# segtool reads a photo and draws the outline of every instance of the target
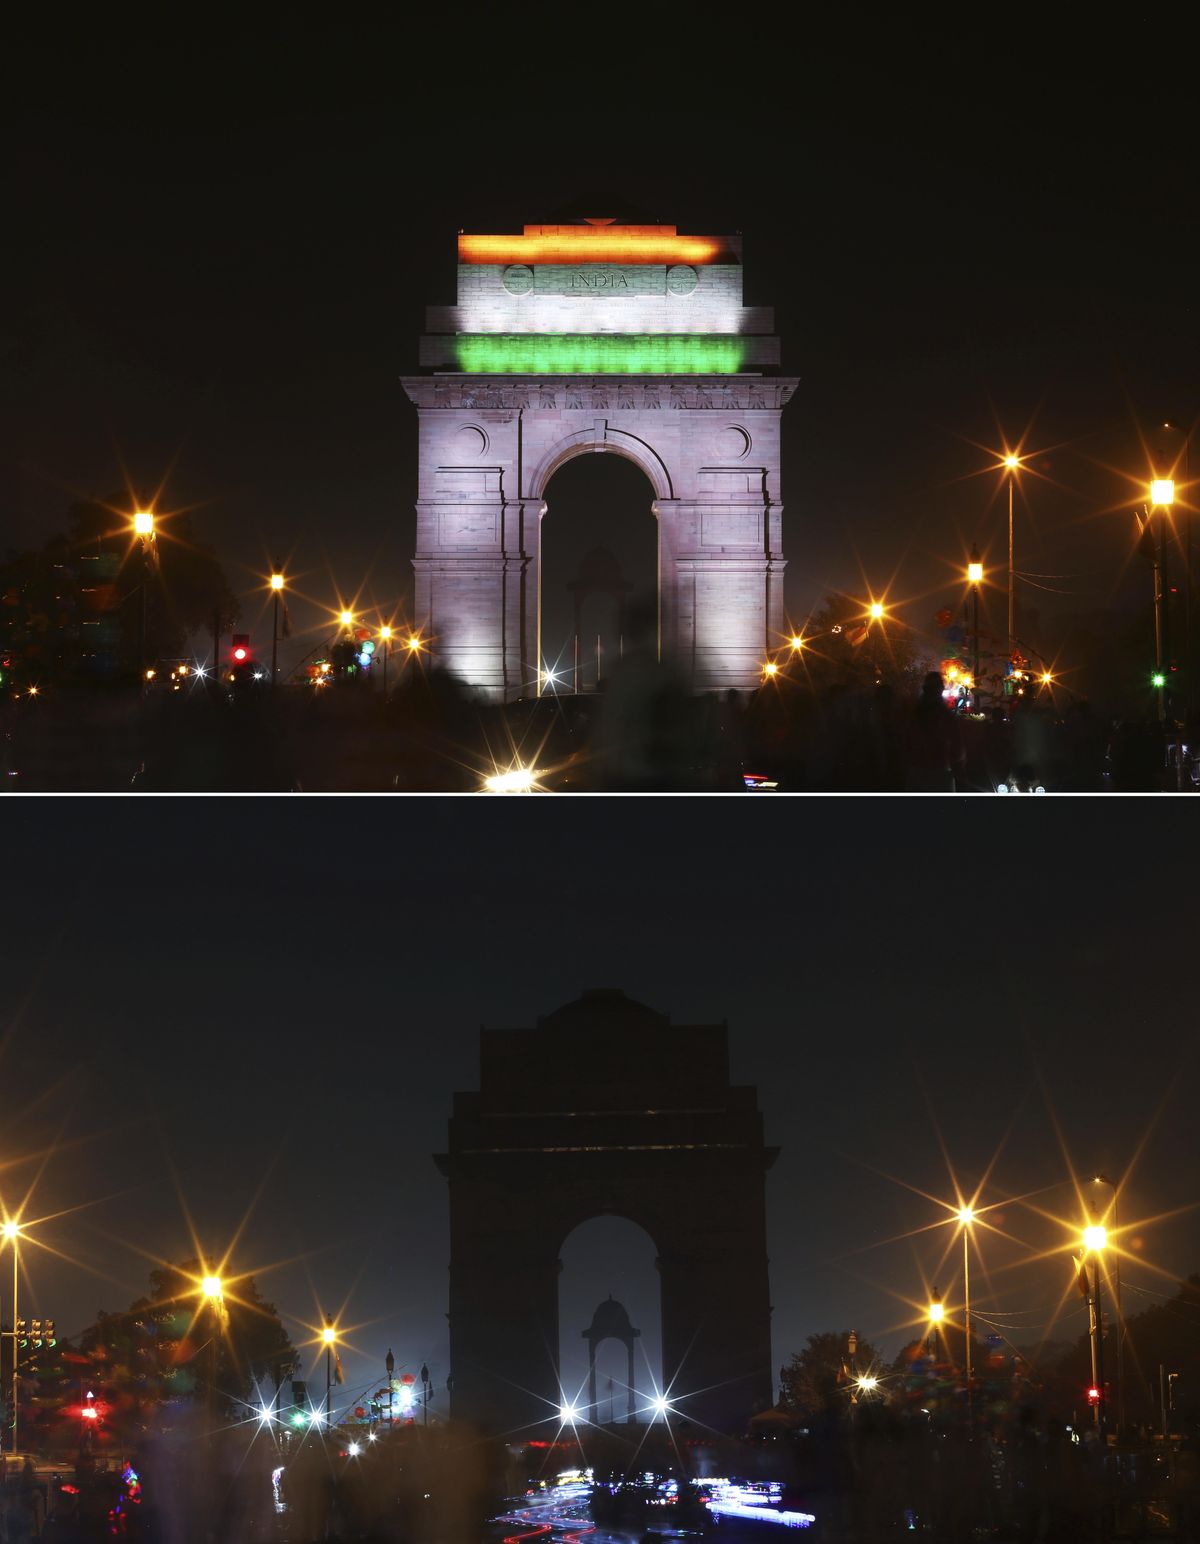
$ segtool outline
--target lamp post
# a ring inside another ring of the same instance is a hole
[[[972,590],[973,610],[973,633],[974,637],[973,668],[974,698],[977,706],[979,702],[980,686],[980,640],[979,617],[979,591],[983,578],[983,566],[978,552],[977,545],[973,544],[968,564],[967,577]]]
[[[325,1420],[326,1428],[329,1429],[332,1425],[331,1393],[332,1381],[332,1363],[333,1349],[336,1339],[336,1330],[331,1319],[327,1316],[325,1325],[322,1332],[322,1338],[326,1351],[326,1387]]]
[[[1010,659],[1015,649],[1015,581],[1013,504],[1015,475],[1020,465],[1020,456],[1010,452],[1003,457],[1003,464],[1008,473],[1008,594],[1007,598],[1008,651]]]
[[[18,1450],[18,1395],[19,1387],[18,1366],[19,1360],[17,1327],[18,1321],[19,1242],[20,1230],[17,1222],[10,1220],[5,1222],[0,1230],[5,1240],[11,1243],[13,1252],[13,1361],[11,1390],[12,1404],[12,1451],[15,1456]]]
[[[1107,1231],[1102,1225],[1090,1225],[1083,1230],[1083,1271],[1088,1287],[1089,1331],[1091,1351],[1092,1385],[1097,1395],[1094,1405],[1094,1417],[1098,1433],[1103,1441],[1106,1425],[1106,1401],[1103,1364],[1103,1331],[1101,1303],[1100,1269],[1101,1255],[1107,1241]],[[1088,1259],[1091,1255],[1091,1272],[1088,1276]]]
[[[973,1405],[971,1347],[970,1294],[969,1255],[970,1227],[975,1215],[971,1207],[965,1206],[958,1211],[958,1219],[962,1227],[963,1241],[964,1302],[965,1370],[967,1397],[968,1422],[971,1423],[973,1416]]]
[[[428,1423],[428,1407],[431,1388],[429,1370],[426,1364],[422,1364],[420,1375],[423,1391],[423,1425],[427,1427]]]
[[[1123,1379],[1123,1344],[1125,1336],[1121,1294],[1120,1255],[1118,1250],[1114,1262],[1114,1278],[1117,1321],[1117,1415],[1118,1433],[1124,1428]],[[1116,1184],[1103,1172],[1093,1177],[1093,1184],[1105,1184],[1112,1190],[1112,1216],[1114,1232],[1119,1228],[1118,1205],[1118,1192]]]
[[[1158,692],[1158,715],[1160,722],[1166,718],[1166,660],[1168,649],[1168,631],[1165,598],[1167,547],[1166,535],[1168,516],[1165,512],[1173,506],[1175,488],[1173,478],[1155,478],[1150,482],[1149,499],[1151,519],[1156,509],[1162,512],[1158,524],[1158,536],[1154,559],[1155,663],[1155,685]],[[1151,532],[1152,545],[1155,538]]]
[[[270,577],[270,582],[273,598],[272,670],[271,680],[273,688],[277,681],[277,658],[279,606],[280,594],[284,588],[284,575],[278,571],[273,571]]]
[[[391,641],[394,635],[391,625],[383,625],[380,629],[380,639],[383,646],[383,697],[386,704],[388,691],[387,681],[388,661],[390,653]]]
[[[390,1431],[394,1421],[394,1395],[393,1384],[395,1363],[393,1353],[389,1347],[385,1360],[388,1384],[389,1412],[388,1419]]]
[[[208,1431],[211,1440],[215,1410],[215,1389],[217,1370],[217,1349],[219,1334],[223,1326],[223,1283],[219,1275],[210,1272],[201,1279],[201,1292],[210,1305],[212,1321],[208,1355],[208,1384],[206,1402]]]
[[[152,511],[136,511],[133,516],[133,528],[140,545],[142,561],[141,606],[139,658],[139,677],[143,694],[146,688],[147,676],[146,650],[147,642],[147,602],[151,546],[154,540],[155,517]]]

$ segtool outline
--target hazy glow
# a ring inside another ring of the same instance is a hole
[[[1175,487],[1173,479],[1153,479],[1150,485],[1150,502],[1156,506],[1171,506],[1174,501],[1174,491]]]
[[[588,334],[461,334],[455,339],[458,367],[466,373],[597,374],[731,374],[740,371],[745,351],[742,338],[710,334],[687,335],[657,334],[608,335]]]
[[[484,787],[486,791],[496,793],[531,792],[536,776],[534,769],[525,767],[516,767],[504,772],[493,773],[484,779]]]

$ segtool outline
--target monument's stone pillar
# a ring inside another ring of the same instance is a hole
[[[415,619],[437,663],[494,697],[511,702],[540,690],[540,521],[553,496],[552,472],[574,455],[604,451],[625,456],[643,469],[659,530],[659,648],[700,691],[757,688],[765,660],[784,643],[779,417],[798,382],[777,375],[779,351],[770,308],[743,306],[740,237],[680,237],[674,227],[631,227],[598,221],[563,227],[530,226],[521,237],[459,236],[458,305],[431,308],[420,361],[435,372],[403,380],[419,416],[420,452]]]

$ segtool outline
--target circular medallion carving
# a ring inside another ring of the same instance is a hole
[[[533,287],[534,279],[532,268],[526,265],[518,264],[506,267],[502,276],[502,281],[505,288],[509,293],[515,296],[522,296],[530,293]]]
[[[690,294],[696,289],[698,281],[695,269],[688,265],[676,265],[669,268],[666,275],[666,286],[669,293],[673,295],[681,296]]]
[[[477,425],[467,424],[458,427],[456,431],[456,451],[465,458],[476,458],[484,454],[489,444],[487,432]]]
[[[742,459],[749,453],[752,443],[750,433],[740,426],[732,425],[723,428],[720,435],[721,451],[723,459]]]

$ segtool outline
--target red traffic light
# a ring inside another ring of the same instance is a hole
[[[1100,1400],[1100,1391],[1098,1387],[1093,1386],[1088,1388],[1087,1393],[1088,1402],[1091,1404],[1097,1404]]]
[[[250,657],[250,634],[233,634],[231,640],[231,649],[232,659],[237,663],[245,663]]]
[[[248,651],[245,646],[239,645],[233,649],[233,657],[236,661],[241,662],[245,661],[248,656]]]

